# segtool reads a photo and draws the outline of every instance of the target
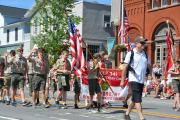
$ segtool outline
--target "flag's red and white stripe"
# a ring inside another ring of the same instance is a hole
[[[166,64],[165,75],[166,79],[168,75],[168,71],[172,68],[173,64],[173,54],[172,56],[173,50],[172,52],[173,46],[173,39],[169,30],[166,35],[167,35],[166,41],[167,47],[167,51]]]
[[[120,40],[122,40],[124,44],[127,40],[127,36],[129,27],[128,18],[126,15],[126,11],[124,9],[124,18],[122,18],[123,22],[121,20],[120,23],[120,28],[118,34],[119,37],[123,39]],[[123,24],[122,25],[122,23],[123,23]]]
[[[70,48],[72,56],[72,69],[76,75],[82,77],[82,74],[86,72],[86,63],[83,52],[82,45],[82,38],[80,34],[79,35],[79,30],[77,30],[75,26],[72,22],[70,18],[69,19],[69,24],[68,22],[69,26],[70,40]]]

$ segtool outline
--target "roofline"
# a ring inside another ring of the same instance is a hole
[[[82,1],[75,2],[74,5],[82,3],[87,3],[99,5],[107,6],[111,6],[112,5],[100,3],[96,2],[98,3],[94,2],[93,2],[81,0]]]
[[[1,28],[6,28],[18,25],[22,24],[20,23],[25,23],[30,21],[29,18],[28,20],[24,20],[24,21],[17,22],[3,26],[0,27]]]
[[[27,10],[29,9],[17,7],[4,5],[0,5],[1,6],[12,8],[20,9]]]

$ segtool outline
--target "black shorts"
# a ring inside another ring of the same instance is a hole
[[[132,102],[137,103],[141,103],[142,101],[142,95],[144,84],[142,84],[135,82],[129,82],[129,86],[131,90],[132,96]]]

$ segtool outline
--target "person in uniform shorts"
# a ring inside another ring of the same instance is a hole
[[[67,109],[66,99],[67,95],[67,91],[70,91],[70,83],[69,85],[71,70],[71,66],[69,60],[67,59],[68,57],[68,51],[63,51],[61,57],[60,55],[60,59],[58,59],[56,63],[57,70],[56,71],[57,73],[58,89],[59,92],[57,98],[58,101],[58,98],[62,96],[63,106],[62,104],[61,108],[66,109]],[[57,104],[57,100],[56,103]]]
[[[0,100],[4,102],[4,94],[2,93],[4,93],[3,89],[4,85],[4,80],[3,76],[4,78],[4,73],[5,63],[4,58],[0,56],[0,98],[1,96]]]
[[[46,103],[45,89],[46,81],[46,66],[43,54],[43,50],[40,48],[38,48],[37,52],[37,56],[33,57],[32,55],[33,53],[32,51],[28,57],[28,60],[33,63],[34,75],[32,81],[33,81],[32,86],[33,91],[32,95],[33,101],[33,105],[35,108],[37,104],[37,100],[39,96],[39,92],[41,92],[42,93],[43,105],[46,109],[47,108],[50,106],[47,104]]]
[[[17,49],[17,52],[16,56],[12,57],[10,63],[12,63],[12,74],[11,79],[12,95],[12,105],[16,104],[15,97],[17,89],[21,90],[20,91],[20,94],[22,102],[23,107],[24,106],[28,104],[29,103],[25,101],[24,86],[26,82],[25,79],[26,81],[27,71],[27,61],[25,57],[23,55],[23,47],[22,49],[21,47]]]
[[[98,78],[99,80],[100,69],[100,61],[99,63],[100,56],[97,52],[93,57],[94,57],[92,64],[90,64],[88,69],[89,69],[88,73],[89,85],[90,101],[90,106],[92,109],[93,103],[93,98],[96,92],[97,96],[97,102],[98,112],[100,112],[101,108],[101,96],[102,98],[101,93],[101,88],[99,82]]]
[[[142,95],[144,84],[145,79],[146,75],[147,68],[149,67],[148,60],[146,54],[144,50],[146,42],[146,38],[145,40],[142,36],[137,36],[135,39],[135,47],[133,50],[134,53],[132,62],[130,64],[131,54],[132,54],[131,51],[127,53],[124,63],[125,63],[124,69],[122,72],[122,76],[121,87],[123,87],[125,79],[126,79],[126,75],[128,67],[130,67],[134,70],[133,71],[129,71],[128,74],[129,86],[131,91],[132,97],[131,103],[130,103],[126,112],[124,116],[126,120],[130,120],[131,119],[129,115],[131,111],[134,107],[135,106],[137,110],[137,112],[139,116],[140,120],[144,120],[145,119],[142,112],[142,108],[141,104],[142,100]]]
[[[4,96],[6,96],[6,104],[9,105],[10,105],[10,93],[11,79],[12,71],[11,66],[12,68],[11,64],[8,63],[8,60],[14,56],[15,56],[15,50],[11,50],[10,53],[6,53],[5,56],[5,64],[4,79]]]

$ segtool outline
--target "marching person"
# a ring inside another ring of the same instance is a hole
[[[175,96],[174,100],[173,109],[179,112],[180,112],[180,60],[179,58],[173,66],[172,69],[170,69],[168,73],[171,74],[172,79],[172,83],[174,90]]]
[[[29,103],[25,101],[24,87],[27,74],[27,61],[25,57],[23,55],[23,47],[22,49],[21,47],[17,49],[17,53],[16,56],[12,56],[9,62],[11,64],[12,72],[11,82],[12,92],[12,105],[15,105],[16,104],[15,97],[18,87],[20,91],[21,101],[22,99],[22,105],[24,106],[28,104],[29,104]]]
[[[74,97],[74,107],[75,109],[79,109],[79,108],[78,104],[81,90],[80,79],[81,78],[76,77],[78,76],[74,74],[70,75],[72,76],[73,83],[73,87],[74,89],[73,90],[75,94]]]
[[[4,88],[3,90],[4,86],[4,73],[5,63],[4,58],[0,56],[0,98],[1,96],[0,101],[4,102]]]
[[[34,75],[32,80],[33,82],[33,92],[32,96],[33,100],[33,104],[34,108],[36,106],[38,101],[37,101],[39,97],[39,92],[43,92],[42,93],[43,104],[45,108],[48,108],[49,106],[50,105],[46,104],[45,87],[46,83],[46,64],[44,58],[43,50],[40,48],[38,48],[37,52],[37,56],[34,57],[32,56],[33,52],[31,52],[28,58],[30,61],[31,62],[33,63],[34,69],[33,67],[34,71]]]
[[[11,64],[9,63],[8,62],[11,57],[15,56],[16,52],[15,54],[15,50],[11,50],[10,53],[6,53],[5,56],[5,63],[4,78],[4,96],[6,96],[6,104],[9,105],[10,105],[10,90],[11,82],[12,68]]]
[[[145,119],[142,112],[142,108],[141,104],[142,100],[142,95],[144,84],[144,78],[145,78],[148,65],[148,60],[146,54],[144,50],[146,42],[146,41],[147,40],[140,36],[137,36],[135,40],[135,47],[133,50],[134,54],[133,59],[131,64],[130,61],[131,57],[131,52],[128,52],[125,59],[124,64],[125,62],[125,67],[123,71],[122,76],[121,86],[123,87],[125,79],[126,79],[126,75],[128,68],[128,66],[132,68],[131,71],[128,71],[128,75],[129,85],[132,95],[132,100],[130,104],[129,105],[124,117],[125,117],[126,120],[131,120],[130,116],[129,115],[131,111],[134,107],[135,106],[137,110],[138,114],[140,118],[140,120],[144,120]],[[130,63],[130,65],[128,64]]]
[[[102,98],[101,93],[101,88],[99,82],[98,78],[99,80],[100,65],[99,60],[100,56],[97,52],[93,57],[94,57],[93,63],[91,64],[90,65],[88,69],[89,69],[88,76],[89,81],[89,85],[90,101],[90,106],[88,107],[93,108],[93,98],[96,92],[97,96],[97,102],[98,112],[101,112],[101,96]]]
[[[63,51],[61,56],[60,57],[57,61],[56,63],[57,71],[56,69],[57,75],[58,93],[59,91],[58,95],[57,93],[56,104],[59,104],[59,100],[57,100],[61,97],[62,97],[63,105],[59,107],[61,107],[63,109],[67,109],[66,98],[67,100],[67,91],[70,91],[70,83],[69,85],[71,70],[71,66],[69,60],[67,59],[68,57],[68,51]]]

